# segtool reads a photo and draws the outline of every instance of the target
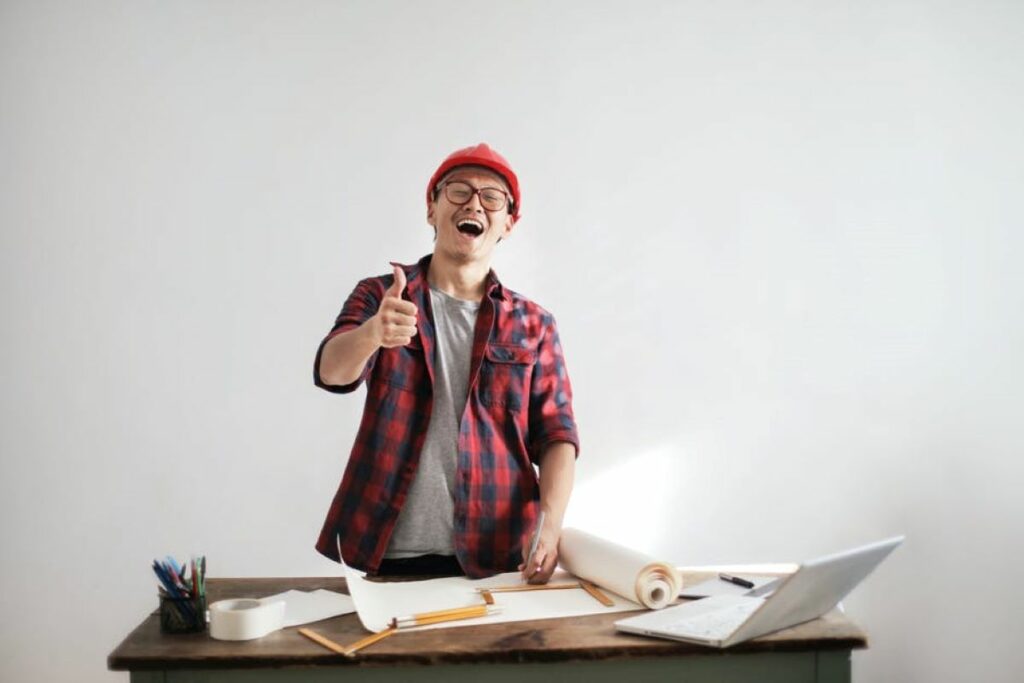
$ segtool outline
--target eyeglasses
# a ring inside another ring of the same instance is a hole
[[[442,186],[446,198],[455,205],[464,205],[471,201],[472,197],[478,194],[480,198],[480,203],[486,211],[501,211],[510,201],[508,194],[502,189],[491,187],[475,188],[469,184],[461,181],[449,181]]]

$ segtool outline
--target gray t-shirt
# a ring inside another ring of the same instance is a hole
[[[428,554],[454,555],[453,534],[453,497],[461,417],[466,405],[473,339],[479,303],[458,299],[431,287],[431,302],[436,335],[433,409],[418,466],[385,554],[384,558],[405,558]]]

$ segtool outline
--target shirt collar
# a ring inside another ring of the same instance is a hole
[[[422,290],[424,294],[429,291],[429,284],[427,280],[432,254],[427,254],[415,264],[401,266],[406,272],[409,290],[411,295],[413,289]],[[490,298],[505,301],[510,301],[511,297],[498,278],[493,269],[488,272],[485,284],[485,292]]]

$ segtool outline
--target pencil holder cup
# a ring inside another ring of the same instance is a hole
[[[193,633],[205,631],[206,627],[206,614],[207,610],[205,596],[193,598],[184,598],[174,597],[160,593],[160,620],[161,632],[170,634],[175,633]]]

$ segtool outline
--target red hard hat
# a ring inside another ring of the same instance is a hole
[[[503,177],[507,183],[513,199],[511,215],[515,221],[519,219],[521,205],[520,190],[517,177],[504,157],[484,143],[455,151],[445,159],[431,177],[428,185],[426,198],[428,207],[434,197],[434,191],[438,182],[449,171],[456,167],[469,165],[484,167],[493,171]]]

